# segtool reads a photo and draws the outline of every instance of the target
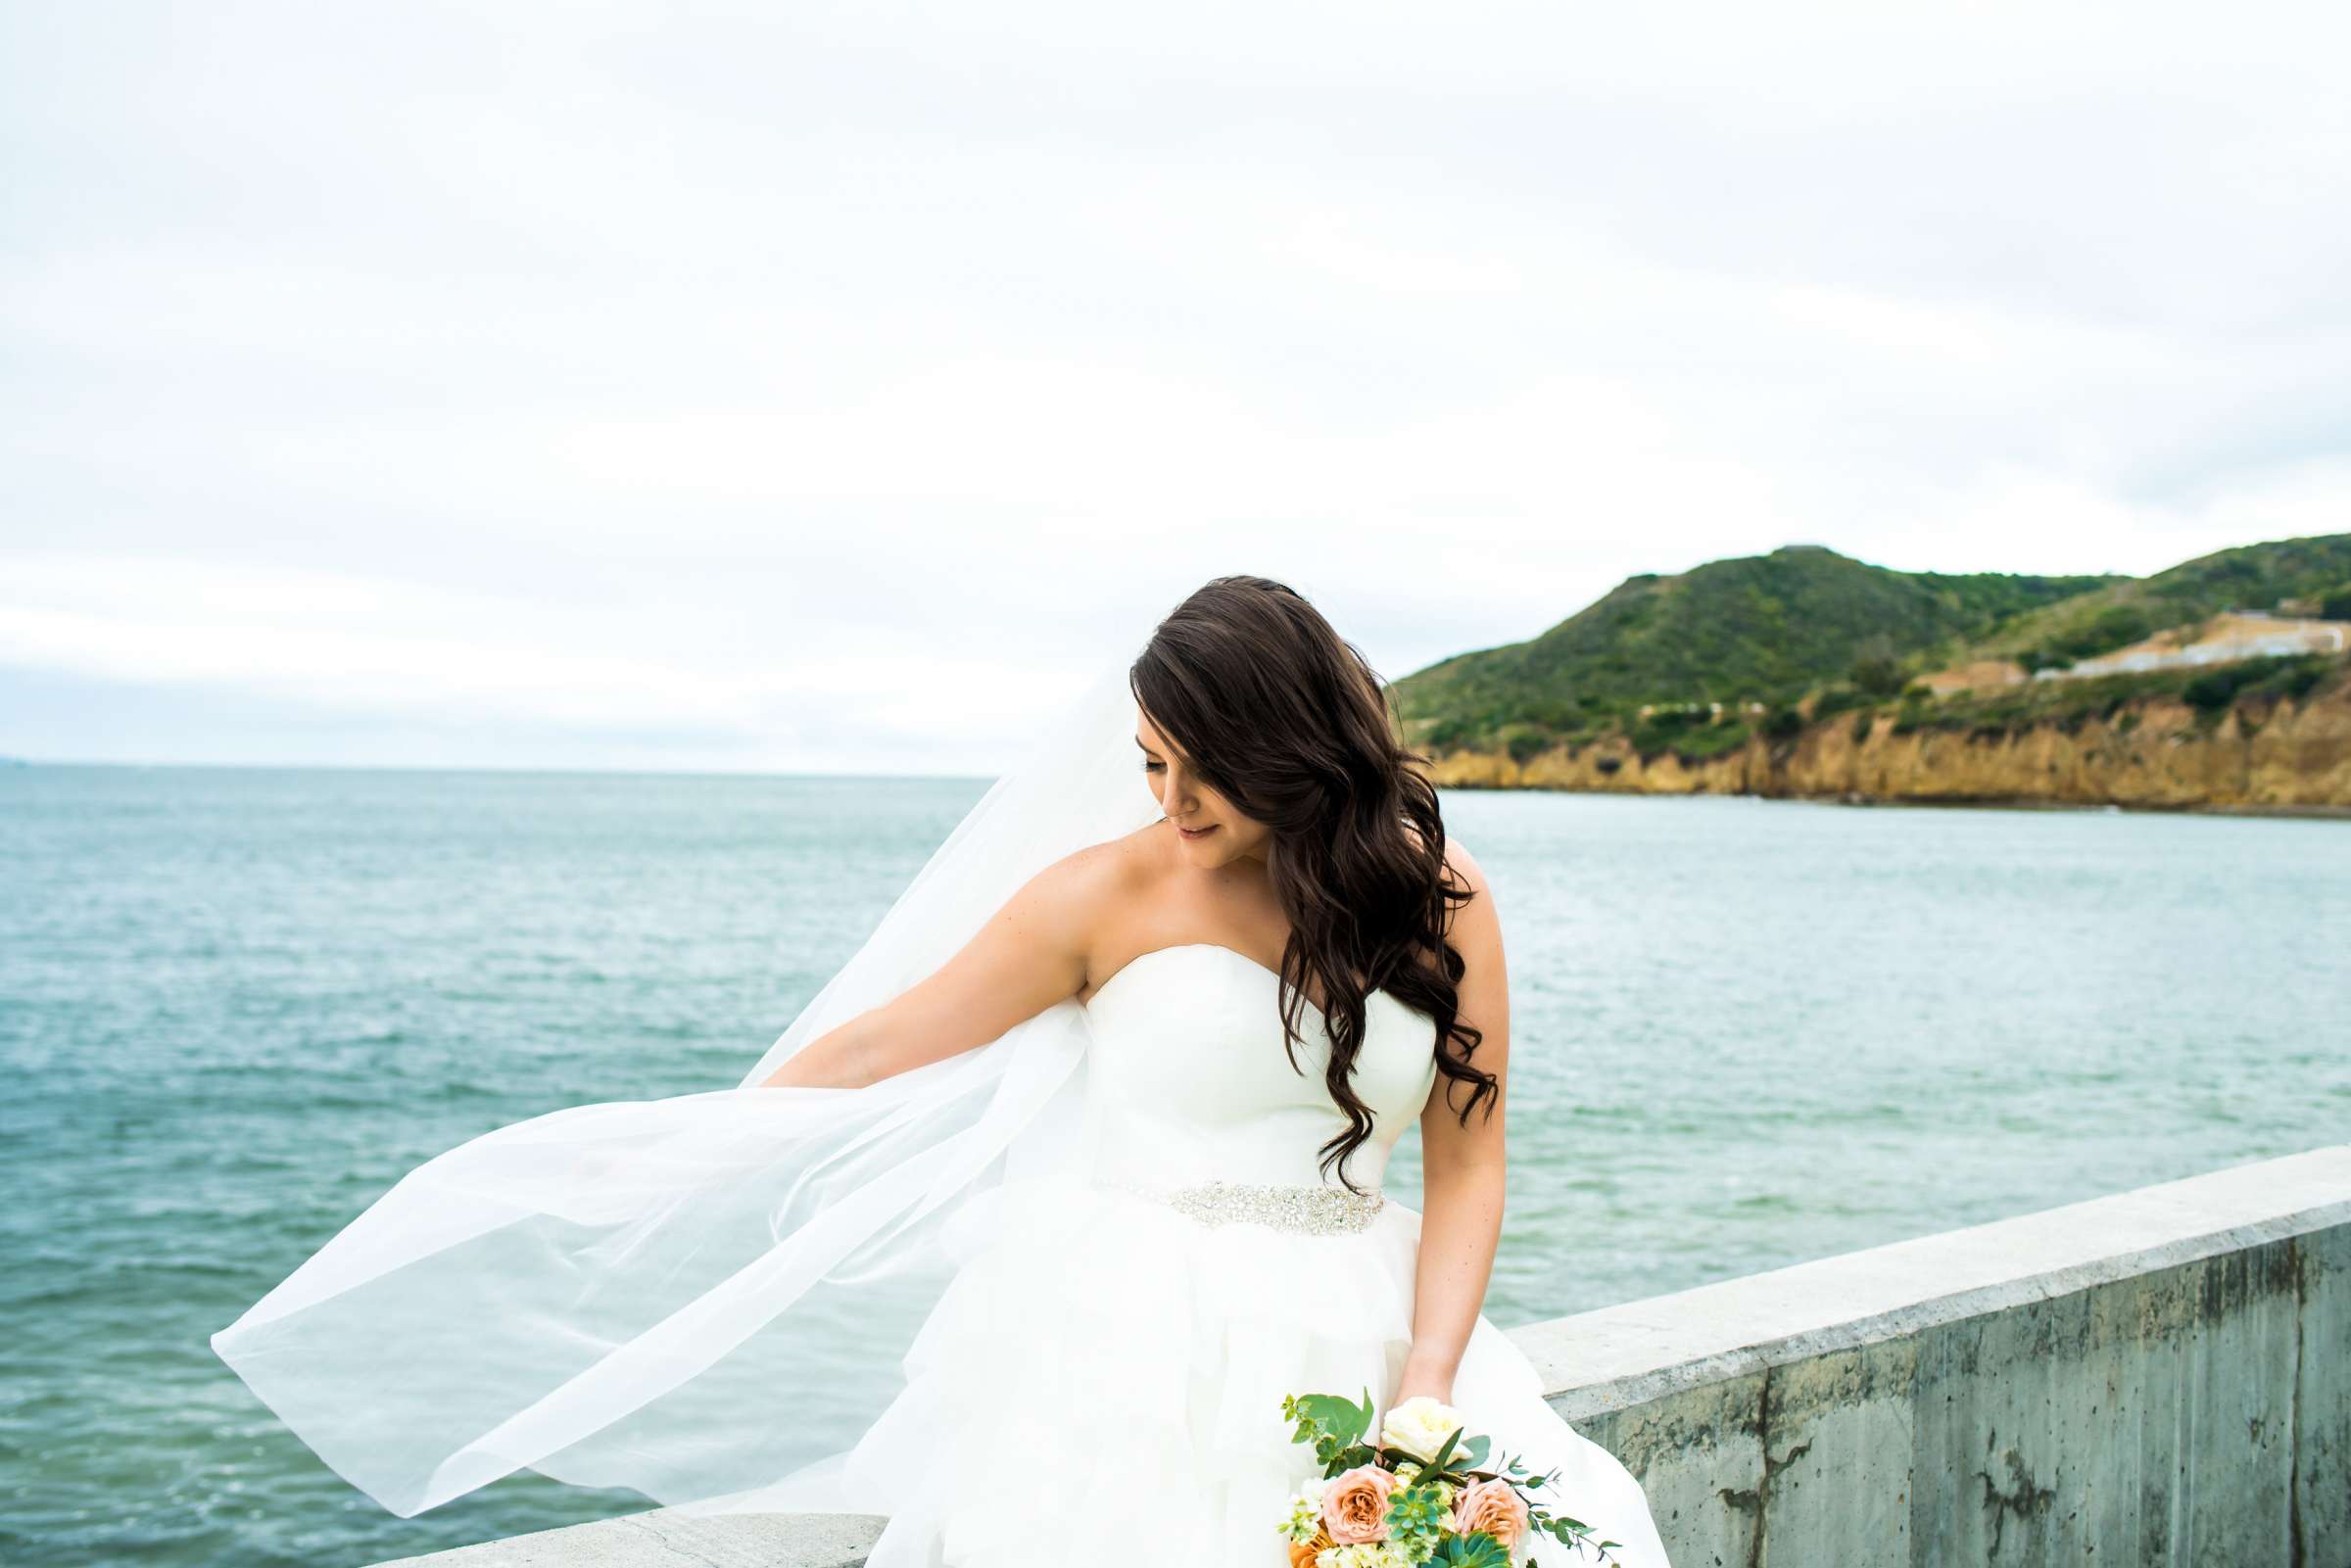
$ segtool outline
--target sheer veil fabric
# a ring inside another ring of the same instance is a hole
[[[997,780],[934,853],[870,936],[735,1087],[649,1101],[581,1105],[489,1131],[417,1166],[212,1341],[215,1351],[328,1465],[396,1515],[412,1516],[526,1466],[569,1484],[629,1488],[666,1505],[839,1508],[842,1432],[871,1429],[900,1386],[895,1370],[926,1315],[995,1219],[1008,1187],[1069,1174],[1085,1108],[1087,1020],[1074,999],[1055,1004],[984,1045],[861,1089],[768,1089],[760,1081],[812,1039],[910,987],[953,955],[1026,879],[1070,852],[1141,828],[1159,817],[1132,745],[1134,707],[1123,659],[1059,711],[1017,767]],[[763,896],[821,896],[821,890],[761,890]]]

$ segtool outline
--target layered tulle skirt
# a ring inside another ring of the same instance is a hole
[[[1137,1568],[1286,1568],[1285,1500],[1318,1468],[1280,1412],[1285,1395],[1316,1392],[1391,1402],[1411,1342],[1419,1214],[1389,1202],[1363,1228],[1322,1234],[1202,1218],[1129,1190],[1060,1178],[1009,1194],[1001,1224],[955,1277],[907,1354],[905,1391],[846,1460],[842,1490],[891,1515],[871,1568],[1031,1568],[1113,1562]],[[1536,1470],[1560,1472],[1548,1503],[1622,1544],[1609,1555],[1629,1568],[1662,1568],[1666,1561],[1638,1481],[1610,1454],[1572,1430],[1544,1403],[1537,1374],[1512,1343],[1481,1316],[1461,1362],[1452,1394],[1465,1421]],[[1543,1567],[1600,1560],[1546,1540],[1521,1549]]]

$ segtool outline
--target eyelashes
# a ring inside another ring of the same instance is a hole
[[[1148,773],[1164,771],[1165,764],[1160,762],[1146,760],[1141,765],[1143,772]]]

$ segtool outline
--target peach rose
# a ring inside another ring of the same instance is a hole
[[[1343,1545],[1372,1543],[1385,1539],[1388,1533],[1385,1518],[1390,1496],[1397,1483],[1393,1474],[1373,1464],[1364,1464],[1331,1480],[1323,1499],[1322,1522],[1334,1544]]]
[[[1455,1499],[1454,1527],[1457,1533],[1482,1532],[1491,1536],[1508,1550],[1514,1550],[1528,1524],[1528,1509],[1525,1500],[1506,1480],[1494,1479],[1474,1481],[1462,1490]]]

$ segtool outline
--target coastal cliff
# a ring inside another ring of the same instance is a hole
[[[1991,725],[1918,707],[1834,714],[1777,737],[1752,733],[1733,748],[1704,756],[1665,747],[1645,753],[1624,734],[1580,744],[1560,743],[1516,759],[1507,747],[1434,752],[1428,772],[1439,785],[1673,794],[1713,793],[1883,802],[2031,802],[2158,808],[2351,810],[2351,678],[2339,662],[2300,696],[2259,693],[2239,698],[2218,713],[2170,692],[2124,698],[2109,711],[2056,716],[2022,725]]]
[[[1393,688],[1400,736],[1441,785],[1653,793],[1727,793],[1887,802],[2008,802],[2351,813],[2351,533],[2276,541],[2222,550],[2143,578],[1897,572],[1810,545],[1708,563],[1676,575],[1640,574],[1534,639],[1454,656],[1401,679]]]

